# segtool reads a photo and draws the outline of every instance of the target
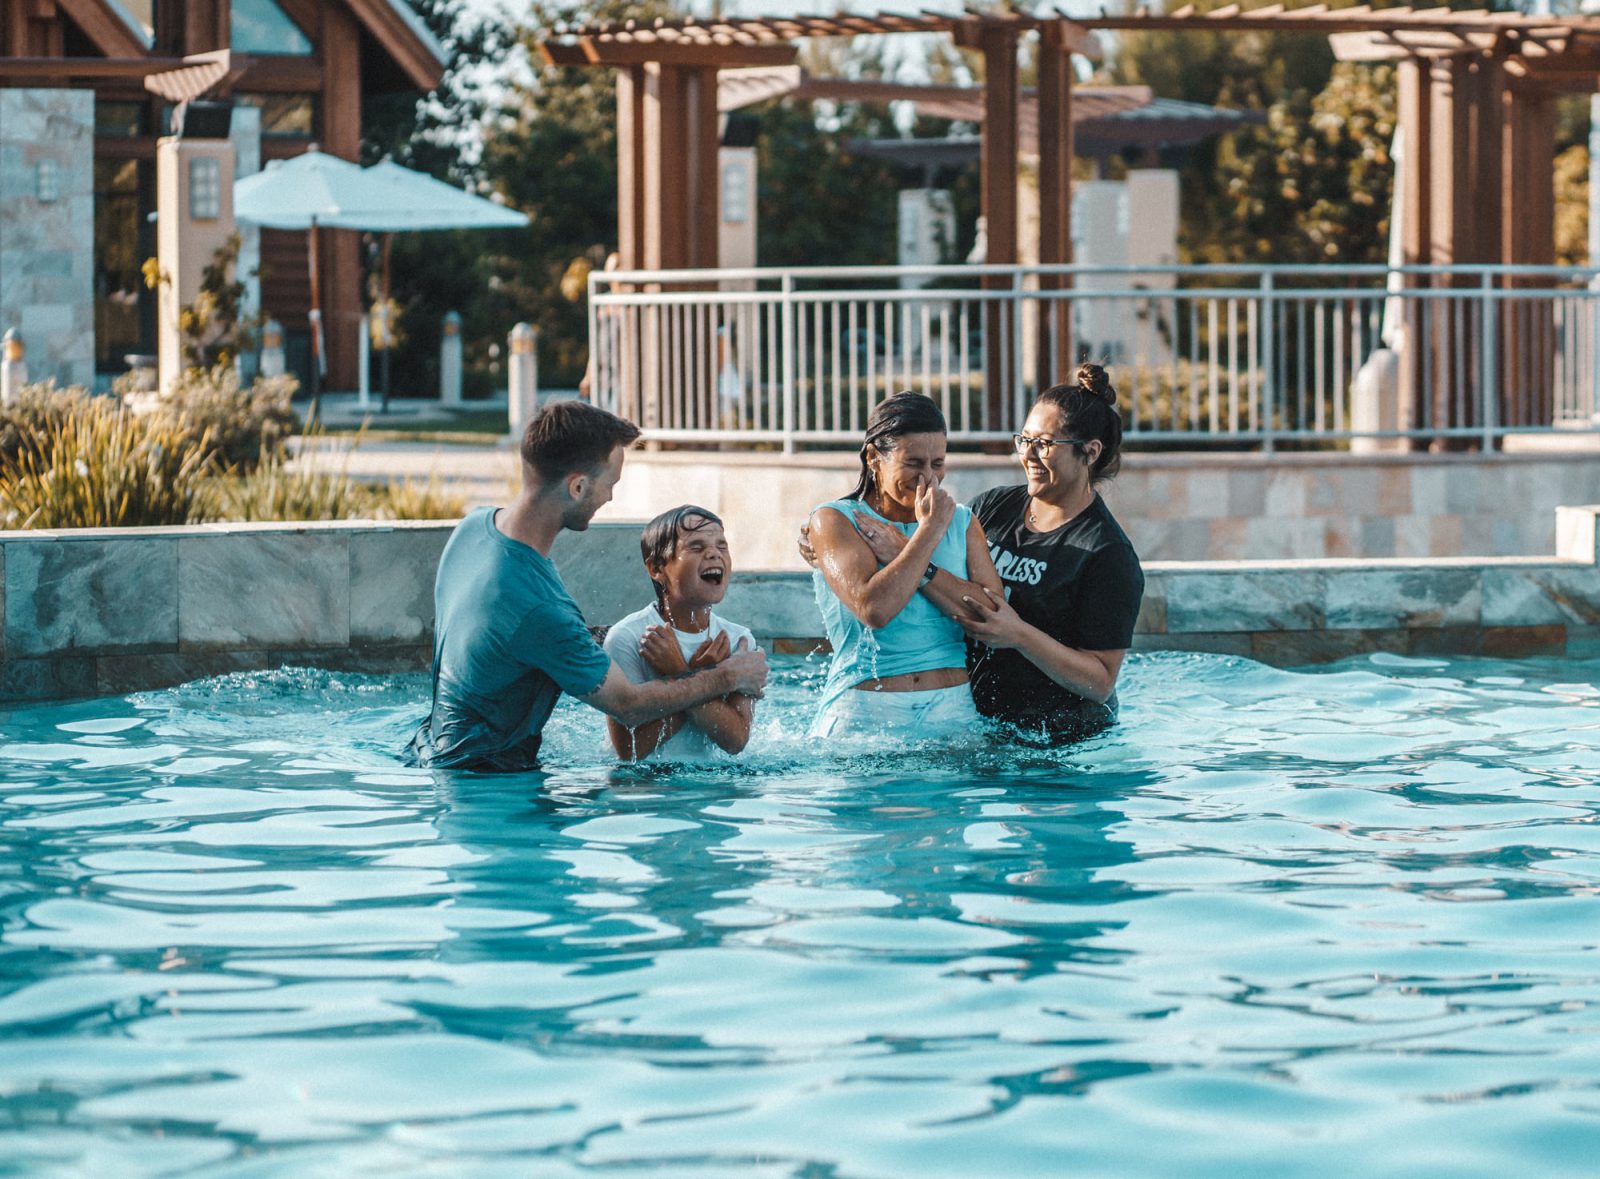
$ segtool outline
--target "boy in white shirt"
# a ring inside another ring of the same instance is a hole
[[[656,602],[613,624],[603,644],[606,652],[631,682],[638,683],[676,676],[718,664],[735,651],[755,648],[752,632],[713,613],[712,607],[724,600],[732,564],[721,519],[703,508],[686,504],[659,515],[646,526],[641,537],[641,553],[656,593]],[[608,719],[609,736],[619,757],[632,761],[655,755],[665,760],[703,760],[714,757],[717,749],[737,755],[748,741],[755,700],[747,695],[733,693],[632,729]]]

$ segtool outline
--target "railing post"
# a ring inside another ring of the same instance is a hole
[[[1025,295],[1025,275],[1022,266],[1014,266],[1012,278],[1012,331],[1011,360],[1012,392],[1011,429],[1021,429],[1025,415],[1024,408],[1026,401],[1026,376],[1023,353],[1024,347],[1024,333],[1023,326]],[[1000,428],[1003,433],[1008,429],[1003,423]]]
[[[1273,272],[1267,271],[1260,276],[1261,302],[1262,344],[1260,361],[1263,371],[1261,382],[1263,453],[1269,455],[1275,452],[1275,414],[1278,396],[1276,381],[1276,315],[1275,278]]]
[[[1493,450],[1495,445],[1495,425],[1497,417],[1498,319],[1493,272],[1484,272],[1480,284],[1482,292],[1480,329],[1482,341],[1480,352],[1481,368],[1479,383],[1481,401],[1482,451],[1486,454]]]
[[[461,315],[455,311],[450,311],[444,317],[442,327],[440,363],[440,402],[447,407],[458,407],[462,402],[463,380],[463,345],[461,335]]]
[[[359,319],[358,340],[357,386],[357,404],[362,410],[371,406],[370,387],[371,331],[372,324],[368,315],[364,314]]]
[[[15,329],[8,329],[0,340],[0,404],[9,406],[15,403],[28,378],[23,341]]]
[[[793,276],[786,272],[782,279],[781,292],[783,308],[782,341],[783,375],[783,454],[795,454],[795,442],[797,383],[795,343],[796,339]]]
[[[258,364],[258,371],[261,376],[268,378],[282,376],[286,370],[286,361],[284,349],[284,333],[281,324],[275,319],[268,319],[262,328],[260,357]]]
[[[512,328],[509,338],[508,385],[508,406],[509,432],[513,440],[519,440],[528,423],[537,412],[538,385],[537,366],[537,349],[538,331],[531,325],[523,321]]]

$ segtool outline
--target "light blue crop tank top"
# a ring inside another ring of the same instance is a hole
[[[895,618],[877,631],[866,626],[834,594],[820,571],[812,571],[815,596],[833,652],[820,707],[825,708],[843,692],[866,680],[937,669],[966,667],[965,634],[959,624],[947,617],[921,593],[916,593]],[[934,551],[933,564],[957,576],[967,578],[967,536],[972,516],[969,508],[958,504],[945,534]],[[888,521],[860,500],[834,500],[818,506],[837,510],[853,523],[857,510],[910,536],[919,525]]]

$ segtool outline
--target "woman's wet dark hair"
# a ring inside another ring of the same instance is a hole
[[[845,499],[862,500],[873,489],[873,477],[868,461],[869,448],[881,455],[892,452],[896,447],[896,440],[907,435],[948,432],[946,420],[935,402],[926,395],[910,391],[902,391],[891,396],[875,407],[869,418],[864,444],[860,452],[861,472],[855,489]]]
[[[1055,385],[1042,392],[1034,404],[1051,404],[1063,411],[1067,435],[1081,442],[1075,449],[1081,455],[1084,449],[1081,443],[1093,440],[1101,441],[1102,449],[1090,470],[1090,482],[1097,484],[1115,477],[1120,469],[1122,432],[1122,419],[1116,407],[1117,394],[1103,366],[1085,362],[1077,371],[1074,382]]]
[[[711,525],[723,525],[721,518],[708,510],[691,504],[686,504],[669,510],[652,519],[644,528],[640,541],[641,553],[648,572],[653,564],[664,564],[676,553],[680,531],[695,532]],[[651,575],[651,579],[658,601],[665,596],[665,586]]]

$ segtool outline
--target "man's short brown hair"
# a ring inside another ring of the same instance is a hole
[[[555,401],[532,418],[525,430],[520,449],[522,461],[531,467],[541,483],[550,484],[576,473],[592,473],[605,465],[615,447],[629,447],[640,435],[640,429],[630,422],[581,400]]]

